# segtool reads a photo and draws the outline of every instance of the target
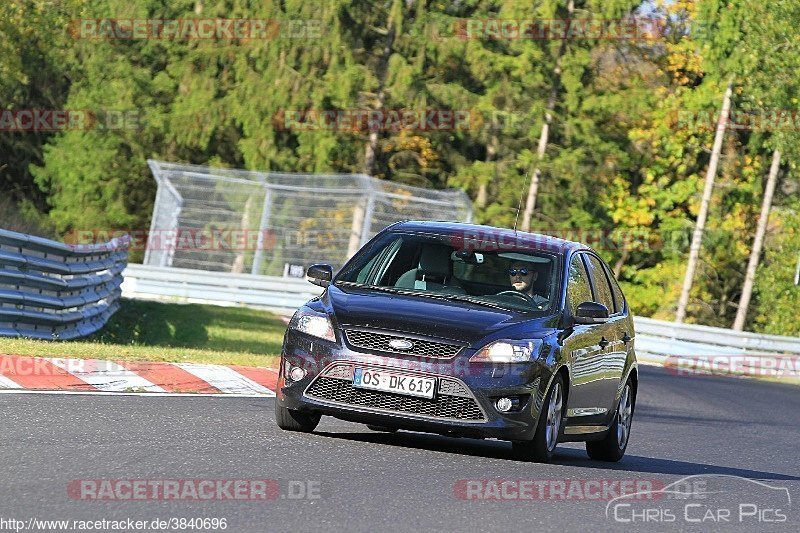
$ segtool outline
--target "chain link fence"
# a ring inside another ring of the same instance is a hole
[[[326,262],[338,268],[378,231],[399,220],[443,220],[469,222],[472,218],[472,205],[467,195],[461,190],[430,190],[386,181],[359,174],[316,174],[250,171],[168,163],[148,160],[158,187],[144,264],[225,272],[283,276],[301,276],[308,265],[317,262]]]

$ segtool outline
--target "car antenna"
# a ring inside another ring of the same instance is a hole
[[[515,235],[517,232],[517,224],[520,212],[522,199],[524,192],[527,188],[526,186],[521,192],[519,201],[515,220],[514,229]],[[528,177],[529,172],[526,171],[526,182]]]

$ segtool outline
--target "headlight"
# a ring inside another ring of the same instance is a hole
[[[499,340],[486,345],[470,358],[470,362],[507,363],[528,362],[537,358],[543,342],[540,338],[535,340]]]
[[[332,324],[330,320],[326,314],[313,311],[307,308],[302,308],[294,314],[289,324],[289,328],[302,332],[308,335],[323,339],[334,343],[336,340]]]

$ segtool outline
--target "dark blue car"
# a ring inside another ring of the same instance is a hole
[[[334,277],[330,265],[314,265],[307,270],[310,281],[327,289],[297,311],[291,320],[284,338],[276,403],[276,423],[285,430],[313,432],[322,414],[366,424],[376,431],[410,430],[457,436],[509,440],[518,456],[537,461],[549,461],[558,441],[585,441],[590,458],[618,462],[627,446],[638,385],[633,323],[625,298],[609,268],[591,248],[574,242],[494,227],[442,222],[403,222],[386,228],[365,245]]]

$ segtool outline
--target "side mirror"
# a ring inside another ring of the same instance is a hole
[[[333,271],[332,266],[325,264],[314,264],[309,267],[306,274],[309,282],[320,287],[328,287],[333,277]]]
[[[574,318],[574,323],[583,325],[594,324],[600,324],[606,322],[609,317],[609,311],[607,307],[596,302],[591,301],[587,301],[578,305]]]

